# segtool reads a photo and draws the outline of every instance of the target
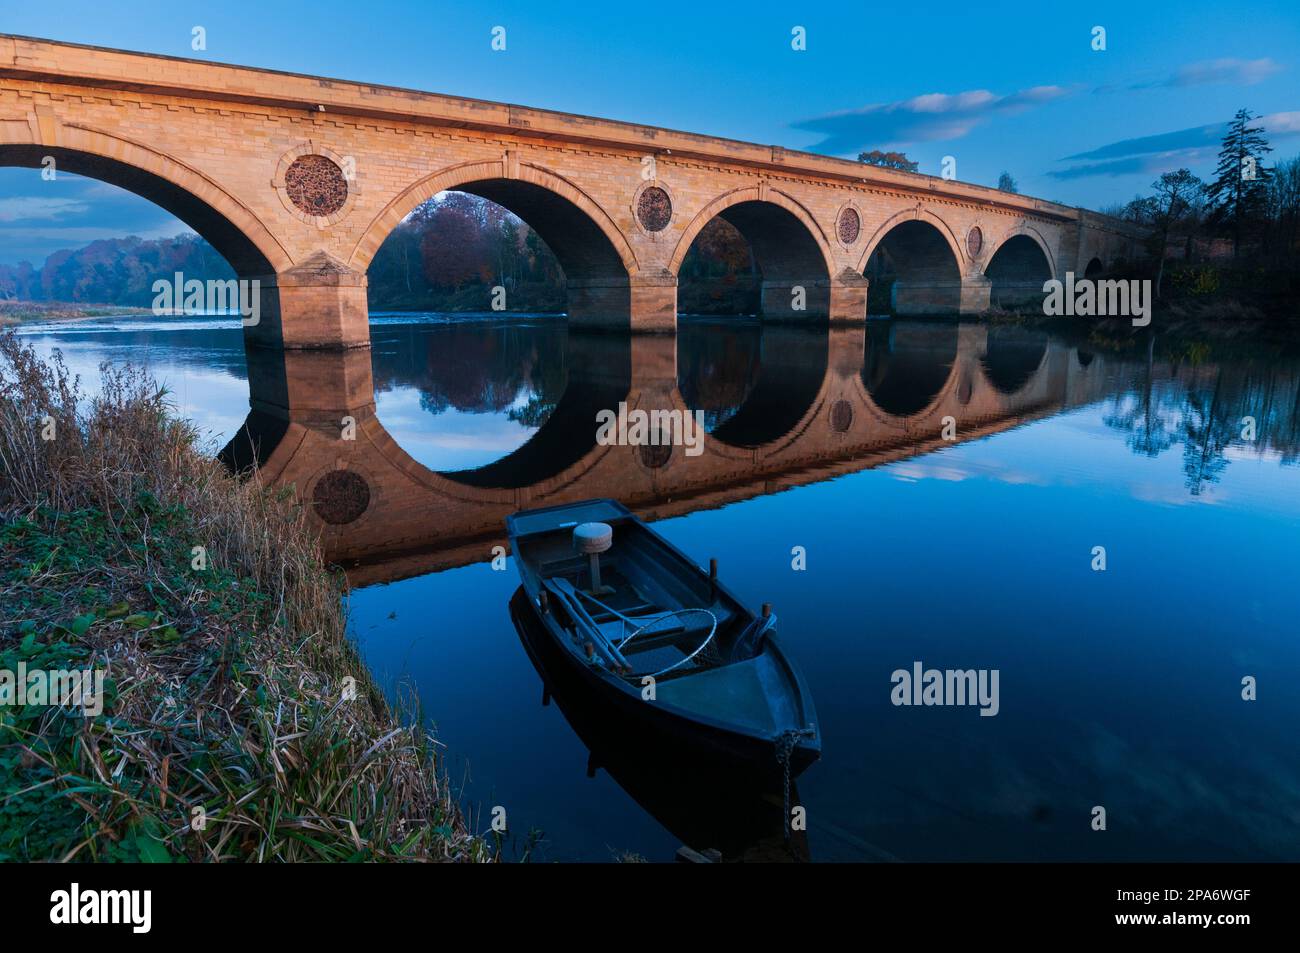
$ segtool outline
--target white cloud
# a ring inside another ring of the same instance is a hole
[[[35,221],[39,220],[54,221],[70,215],[85,214],[89,208],[86,202],[75,199],[26,196],[0,199],[0,222]]]
[[[983,89],[954,93],[927,93],[892,103],[874,105],[806,120],[793,124],[797,128],[822,133],[826,138],[811,148],[817,151],[837,155],[851,153],[865,147],[888,148],[923,141],[945,141],[964,137],[976,127],[998,114],[1013,115],[1070,95],[1074,89],[1055,85],[1033,87],[1000,96]]]
[[[1235,58],[1222,58],[1189,64],[1178,69],[1163,85],[1181,87],[1214,83],[1227,83],[1237,85],[1253,85],[1281,71],[1283,67],[1270,58],[1247,60]]]

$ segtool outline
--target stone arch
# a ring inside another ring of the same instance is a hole
[[[349,266],[363,272],[387,236],[410,212],[439,193],[451,190],[465,191],[493,201],[512,211],[538,232],[565,265],[561,249],[567,247],[569,258],[579,262],[586,260],[593,269],[625,278],[636,274],[639,268],[633,249],[611,217],[596,202],[569,180],[538,166],[521,162],[515,166],[505,159],[463,163],[437,171],[408,186],[381,211],[367,227],[349,257]],[[529,221],[528,212],[550,212],[560,219],[552,224]],[[608,243],[608,249],[579,247],[582,241],[593,242],[592,228]],[[560,230],[565,226],[576,226],[579,236],[566,240]]]
[[[441,192],[451,190],[467,192],[498,204],[528,224],[552,250],[565,273],[570,320],[614,328],[628,321],[631,311],[631,279],[638,273],[638,263],[630,243],[602,207],[572,182],[543,168],[507,156],[502,159],[462,163],[424,177],[400,193],[370,223],[350,255],[349,266],[363,272],[389,234],[412,210]]]
[[[934,226],[947,243],[960,272],[964,273],[968,263],[959,241],[945,220],[931,210],[921,207],[912,207],[896,213],[880,224],[866,244],[854,270],[860,274],[864,271],[871,256],[885,237],[898,225],[909,220],[923,220]]]
[[[879,227],[865,248],[858,267],[858,272],[866,272],[873,255],[881,253],[893,267],[896,274],[890,294],[890,309],[899,314],[954,314],[960,312],[962,276],[966,260],[959,243],[946,222],[928,210],[913,208],[896,214]]]
[[[1104,273],[1105,269],[1105,265],[1099,257],[1093,256],[1085,266],[1084,277],[1090,279],[1094,278]]]
[[[991,250],[984,271],[991,284],[990,292],[992,305],[1012,306],[1029,302],[1041,302],[1044,293],[1042,287],[1044,282],[1058,277],[1056,263],[1048,244],[1040,233],[1031,226],[1021,225],[1007,232]]]
[[[675,276],[696,237],[708,222],[733,206],[751,202],[762,202],[784,209],[800,221],[814,239],[823,258],[827,274],[833,273],[834,261],[826,235],[808,210],[796,200],[780,190],[756,186],[736,189],[718,196],[696,214],[679,239],[668,266],[669,271]]]
[[[987,262],[992,265],[993,259],[1004,246],[1013,239],[1021,236],[1029,238],[1038,246],[1050,269],[1052,278],[1058,278],[1057,265],[1049,243],[1039,230],[1031,225],[1023,223],[1006,232],[995,245],[987,250]]]
[[[823,317],[829,315],[829,292],[831,276],[835,273],[834,255],[826,235],[814,217],[801,203],[780,190],[760,185],[730,191],[714,199],[694,216],[679,238],[668,266],[669,273],[676,276],[692,244],[706,225],[716,217],[721,217],[737,229],[749,244],[762,279],[762,310],[765,316],[786,318]],[[796,312],[792,307],[792,290],[797,285],[805,288],[805,310]]]
[[[46,156],[53,156],[57,170],[93,178],[123,188],[159,206],[190,226],[224,256],[238,274],[251,277],[271,275],[289,269],[294,263],[288,252],[249,208],[206,175],[144,144],[78,124],[57,124],[51,129],[45,124],[0,123],[0,165],[40,168]],[[32,133],[32,125],[45,130],[43,136]]]

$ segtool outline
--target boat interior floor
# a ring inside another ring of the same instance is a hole
[[[577,557],[548,562],[544,567],[543,584],[563,602],[576,601],[606,641],[620,648],[625,657],[637,656],[635,668],[640,672],[651,672],[668,666],[696,650],[718,622],[713,642],[697,655],[690,664],[671,674],[684,674],[725,663],[716,641],[730,618],[730,611],[719,602],[699,606],[665,605],[648,580],[639,584],[622,573],[617,559],[603,558],[601,566],[601,590],[593,592],[587,558]],[[624,640],[643,627],[643,631],[624,646]],[[681,609],[705,609],[709,613],[698,611],[681,613]],[[566,605],[566,615],[574,615]]]

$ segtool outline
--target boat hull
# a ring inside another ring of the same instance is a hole
[[[605,723],[639,759],[665,759],[664,763],[684,765],[741,783],[761,785],[784,781],[785,769],[777,757],[778,737],[706,723],[644,698],[636,687],[588,662],[564,644],[569,635],[524,594],[517,612],[527,614],[520,636],[531,659],[552,694],[566,697],[596,715],[593,720]],[[820,757],[819,739],[799,739],[789,753],[789,777],[795,778]],[[780,653],[780,647],[773,638],[766,651]]]

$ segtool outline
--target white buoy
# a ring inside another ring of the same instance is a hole
[[[598,522],[590,522],[577,525],[573,531],[573,542],[576,550],[589,556],[591,579],[591,593],[596,594],[607,591],[601,584],[599,554],[607,551],[612,547],[613,531],[609,524]]]

